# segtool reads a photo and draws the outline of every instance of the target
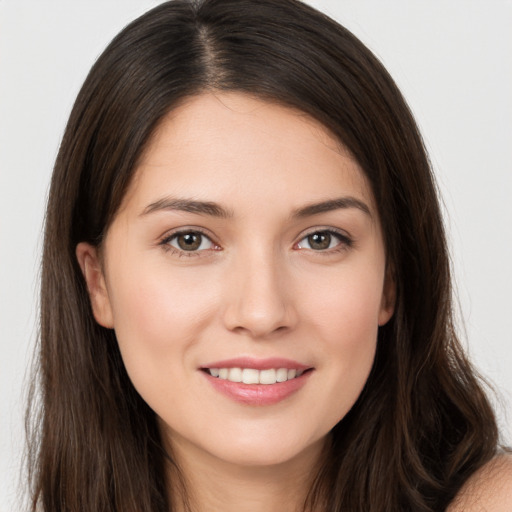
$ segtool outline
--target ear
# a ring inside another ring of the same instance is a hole
[[[113,328],[114,324],[113,319],[113,315],[103,270],[99,255],[98,248],[88,243],[82,242],[76,246],[76,256],[87,286],[88,293],[90,298],[93,314],[97,322],[104,327],[109,328]]]
[[[395,272],[392,266],[388,265],[386,272],[380,308],[378,320],[378,325],[381,326],[385,325],[390,319],[394,313],[396,301],[396,285]]]

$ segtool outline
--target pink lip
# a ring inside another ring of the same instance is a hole
[[[280,402],[289,397],[301,389],[307,382],[310,376],[314,372],[308,371],[304,373],[299,377],[283,382],[272,384],[251,384],[237,383],[211,376],[207,371],[201,372],[213,388],[236,402],[248,405],[257,406],[271,405]],[[258,359],[248,358],[238,358],[211,363],[201,367],[200,370],[208,368],[231,368],[235,367],[261,370],[273,368],[284,368],[302,370],[312,369],[312,368],[291,360],[279,358]]]
[[[241,357],[232,359],[213,362],[201,366],[202,369],[211,368],[244,368],[262,370],[274,368],[285,368],[290,369],[305,370],[311,367],[290,359],[280,358],[273,358],[257,359],[249,357]]]

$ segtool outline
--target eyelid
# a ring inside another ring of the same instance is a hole
[[[192,256],[200,256],[202,253],[214,250],[221,250],[220,245],[215,240],[213,236],[203,228],[195,226],[184,226],[168,231],[158,239],[158,245],[163,247],[165,249],[181,256],[191,257]],[[214,248],[191,251],[182,250],[174,246],[170,245],[170,241],[176,237],[183,234],[187,234],[188,233],[197,233],[206,238],[213,244]]]
[[[300,250],[310,250],[317,253],[329,253],[334,252],[341,249],[342,250],[352,247],[354,242],[353,238],[346,231],[336,228],[328,226],[319,226],[307,230],[299,235],[298,241],[294,243],[294,248],[296,247]],[[297,247],[303,240],[316,233],[328,233],[334,236],[340,240],[339,244],[333,248],[322,250],[317,250]]]
[[[168,231],[158,239],[158,245],[181,256],[198,256],[202,253],[209,252],[213,250],[222,250],[221,246],[215,241],[215,237],[203,228],[196,226],[184,226]],[[329,226],[318,226],[309,229],[299,235],[298,240],[293,245],[293,249],[306,250],[327,254],[352,247],[354,242],[353,237],[343,230]],[[172,239],[182,234],[197,233],[206,238],[215,246],[213,248],[190,251],[182,250],[169,244]],[[336,246],[332,248],[323,250],[317,250],[298,247],[301,241],[316,233],[328,233],[339,239],[340,243]]]

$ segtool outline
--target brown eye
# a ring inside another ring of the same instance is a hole
[[[177,250],[188,252],[196,252],[213,248],[214,246],[213,242],[208,237],[201,233],[196,231],[190,231],[178,233],[170,237],[166,242]]]
[[[196,250],[200,247],[201,243],[202,235],[195,233],[185,233],[187,234],[177,235],[177,243],[180,249],[188,251],[192,251]]]
[[[314,250],[324,250],[329,248],[331,243],[331,234],[327,232],[319,232],[308,236],[307,238],[310,248]]]
[[[346,248],[351,247],[352,241],[349,237],[341,233],[329,230],[322,230],[320,231],[313,232],[301,239],[295,247],[299,249],[307,249],[315,251],[326,251],[338,248]]]

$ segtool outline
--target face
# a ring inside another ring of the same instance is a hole
[[[343,418],[356,401],[368,377],[374,359],[378,327],[388,321],[393,311],[393,284],[386,279],[385,251],[374,199],[360,167],[323,126],[302,113],[236,93],[198,95],[170,113],[157,130],[136,171],[135,177],[109,230],[100,254],[84,242],[77,247],[77,256],[85,276],[97,322],[115,330],[126,369],[137,391],[156,413],[166,441],[178,451],[244,465],[267,465],[286,462],[321,444],[333,426]]]

